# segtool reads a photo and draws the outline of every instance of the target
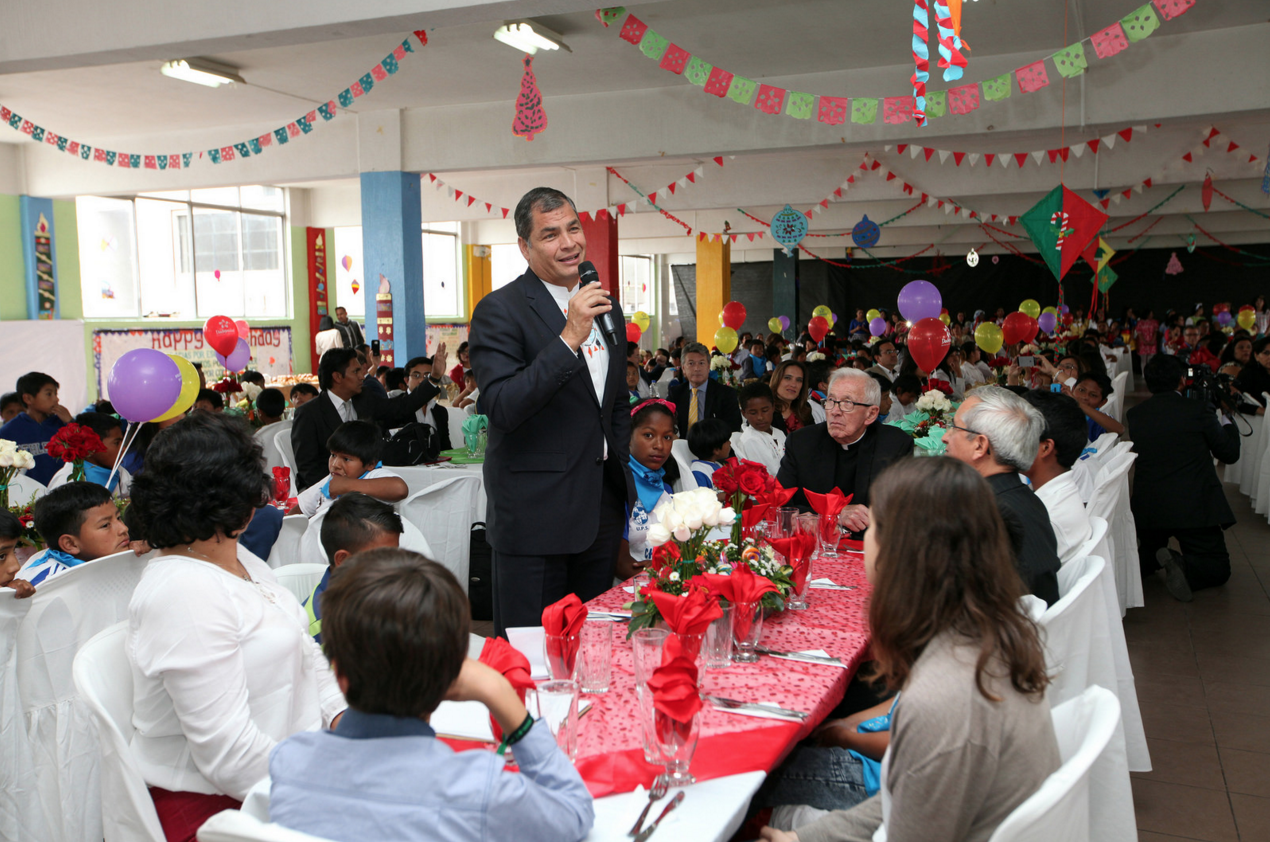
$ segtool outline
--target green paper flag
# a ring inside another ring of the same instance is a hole
[[[1080,256],[1086,245],[1094,238],[1108,217],[1061,184],[1018,219],[1038,249],[1039,253],[1059,281]]]
[[[693,56],[689,61],[683,75],[692,83],[700,87],[704,87],[714,67],[709,63],[704,61],[697,56]]]
[[[1147,3],[1120,21],[1130,44],[1140,41],[1151,35],[1160,25],[1160,21],[1151,3]]]
[[[1118,276],[1110,266],[1105,266],[1098,274],[1098,286],[1100,292],[1106,293],[1118,279]]]
[[[947,112],[947,100],[946,91],[927,91],[925,101],[925,113],[928,118],[936,118],[945,116]]]
[[[851,100],[851,120],[853,123],[868,124],[875,122],[878,111],[878,99],[857,97]]]
[[[1058,71],[1063,77],[1070,78],[1084,73],[1088,66],[1082,43],[1078,42],[1054,54],[1052,58]]]
[[[757,83],[747,78],[738,76],[734,76],[727,94],[728,98],[736,102],[744,105],[749,103],[757,87]]]
[[[812,116],[815,98],[813,94],[790,91],[788,95],[787,115],[796,119],[808,119]]]
[[[993,79],[985,80],[982,84],[983,97],[987,100],[995,101],[1005,99],[1010,97],[1011,93],[1011,73],[1005,73]]]
[[[659,60],[663,55],[669,45],[669,41],[650,29],[651,30],[647,30],[639,45],[642,52],[650,59]]]

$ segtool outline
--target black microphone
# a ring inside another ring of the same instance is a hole
[[[610,310],[598,316],[601,328],[608,337],[614,348],[618,345],[617,333]],[[591,261],[583,261],[580,265],[580,284],[584,285],[600,281],[597,269]]]

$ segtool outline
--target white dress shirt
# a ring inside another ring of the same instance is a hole
[[[1063,564],[1073,559],[1075,552],[1092,536],[1092,528],[1072,474],[1068,471],[1049,481],[1038,489],[1034,489],[1036,495],[1046,506],[1057,542],[1057,554]]]
[[[961,373],[967,387],[986,382],[984,375],[975,364],[963,361]]]
[[[347,422],[358,420],[357,413],[351,401],[346,401],[338,396],[333,391],[327,390],[326,393],[343,421]]]
[[[757,462],[765,466],[771,476],[775,477],[779,469],[784,454],[786,437],[785,432],[773,426],[770,433],[764,433],[754,429],[747,422],[743,422],[742,432],[732,434],[731,439],[734,455],[746,460]]]
[[[579,349],[589,371],[599,403],[603,405],[609,358],[609,351],[604,342],[597,318],[593,323],[590,335]],[[558,285],[548,283],[544,281],[544,285],[567,318],[569,302],[579,289],[578,284],[568,290]]]
[[[250,576],[250,582],[206,561],[172,554],[150,561],[130,601],[126,650],[132,668],[134,733],[130,747],[147,784],[174,791],[227,795],[242,800],[254,784],[268,776],[270,752],[278,742],[297,732],[320,729],[347,707],[327,661],[308,631],[308,617],[295,596],[279,583],[266,563],[240,547],[237,556]]]

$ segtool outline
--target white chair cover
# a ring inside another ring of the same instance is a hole
[[[261,429],[255,435],[256,441],[261,445],[266,465],[266,473],[272,476],[273,467],[290,467],[284,454],[279,448],[277,441],[278,434],[286,432],[288,442],[293,421],[285,420]],[[294,485],[296,478],[292,475],[292,492],[294,497]]]
[[[1261,435],[1250,458],[1248,484],[1248,488],[1245,492],[1241,482],[1241,490],[1249,496],[1256,513],[1263,514],[1270,512],[1270,477],[1266,470],[1266,454],[1270,452],[1270,432],[1265,423],[1265,416],[1252,416],[1263,422],[1260,426]],[[1241,461],[1251,439],[1257,439],[1257,435],[1241,440]],[[1263,393],[1262,398],[1263,405],[1270,407],[1270,393]]]
[[[284,564],[299,563],[329,565],[329,561],[321,544],[321,527],[326,513],[323,512],[308,521],[307,528],[300,539],[295,556],[292,561]],[[403,532],[399,541],[399,546],[431,558],[431,547],[415,525],[402,517]]]
[[[1089,516],[1089,521],[1091,529],[1090,537],[1080,546],[1071,551],[1070,557],[1061,564],[1066,567],[1071,561],[1093,555],[1106,558],[1108,554],[1106,548],[1106,538],[1108,531],[1108,522],[1103,518],[1095,516]]]
[[[6,659],[0,667],[4,690],[0,691],[0,775],[0,837],[41,842],[99,842],[103,837],[98,743],[89,709],[79,698],[72,676],[72,663],[81,646],[98,632],[126,618],[129,600],[151,556],[137,556],[129,551],[80,565],[43,582],[31,598],[17,601],[9,590],[0,594],[0,651]]]
[[[284,565],[295,563],[306,560],[300,557],[299,549],[301,540],[309,526],[309,518],[302,514],[285,516],[278,536],[271,550],[267,562],[270,567],[276,569]]]
[[[198,842],[328,842],[326,840],[286,828],[280,825],[263,822],[239,810],[226,810],[211,817],[198,829],[197,836]]]
[[[297,491],[296,484],[297,480],[296,461],[291,441],[291,428],[278,430],[274,435],[275,446],[283,465],[291,470],[293,497]]]
[[[1114,455],[1100,472],[1087,511],[1090,515],[1104,518],[1108,523],[1108,560],[1112,565],[1122,617],[1129,607],[1140,607],[1144,605],[1135,521],[1131,509],[1127,473],[1138,456],[1130,450]]]
[[[680,477],[672,486],[674,491],[678,492],[697,488],[698,484],[690,469],[694,458],[688,446],[686,438],[675,440],[672,444],[672,455],[679,469]]]
[[[466,448],[466,443],[463,431],[463,424],[468,416],[466,412],[454,408],[450,406],[447,413],[447,425],[452,448]]]
[[[448,478],[413,494],[400,504],[400,513],[404,521],[411,523],[422,534],[430,550],[425,555],[453,572],[466,594],[470,579],[471,514],[482,488],[482,482],[478,477],[461,475]]]
[[[9,481],[8,498],[10,506],[24,505],[43,496],[48,491],[45,485],[23,473],[19,473]]]
[[[1252,498],[1255,513],[1270,516],[1270,447],[1266,447],[1263,451],[1257,471],[1257,478]],[[1270,430],[1263,433],[1270,441]],[[1266,394],[1266,399],[1270,401],[1270,394]]]
[[[315,334],[314,339],[315,347],[319,361],[324,354],[329,350],[343,347],[343,340],[342,335],[338,329],[332,328],[325,331],[321,331]]]
[[[1106,412],[1118,421],[1123,422],[1123,413],[1128,381],[1130,374],[1118,362],[1118,368],[1123,369],[1112,378],[1113,393],[1108,403],[1115,401],[1116,410],[1113,414],[1110,410]]]
[[[1092,496],[1097,475],[1102,466],[1112,451],[1119,437],[1117,433],[1104,433],[1090,445],[1092,453],[1084,455],[1073,464],[1071,472],[1082,502],[1087,505]]]
[[[1240,458],[1234,463],[1227,465],[1224,470],[1225,481],[1237,484],[1241,492],[1255,501],[1257,497],[1260,462],[1266,448],[1265,416],[1243,415],[1235,422],[1241,426],[1246,421],[1251,428],[1251,435],[1240,439]]]
[[[309,597],[328,568],[329,564],[307,563],[296,563],[279,568],[274,572],[278,582],[292,592],[301,603]]]
[[[130,751],[130,743],[134,730],[131,719],[133,711],[133,691],[130,665],[125,650],[127,621],[112,625],[85,643],[76,656],[73,667],[74,683],[84,703],[93,714],[101,752],[101,790],[104,837],[107,842],[165,842],[165,837],[145,780]]]
[[[1128,772],[1123,767],[1122,749],[1118,744],[1118,705],[1114,696],[1102,688],[1092,687],[1064,704],[1055,706],[1051,712],[1063,765],[1046,779],[1040,789],[1015,809],[996,829],[988,842],[1092,842],[1137,840],[1137,835]]]

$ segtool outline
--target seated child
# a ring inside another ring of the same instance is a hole
[[[472,370],[466,370],[464,376],[463,389],[455,399],[452,405],[457,409],[464,409],[471,405],[475,404],[479,396],[479,389],[477,386],[475,375]]]
[[[122,423],[114,416],[98,412],[85,412],[75,417],[74,423],[90,429],[98,435],[106,450],[88,455],[84,461],[84,480],[106,487],[118,497],[127,498],[130,492],[131,474],[122,466],[111,476],[123,439]],[[51,491],[69,482],[74,468],[73,463],[68,462],[49,480],[48,487]]]
[[[310,383],[302,382],[293,385],[290,391],[290,400],[293,407],[298,407],[311,400],[318,397],[319,393],[318,389]]]
[[[714,471],[721,467],[722,463],[731,457],[730,428],[726,421],[716,418],[707,418],[699,421],[689,429],[688,436],[689,449],[696,458],[691,465],[691,469],[698,486],[704,488],[714,488],[712,478]]]
[[[223,412],[224,406],[224,400],[221,393],[209,388],[203,388],[197,394],[196,399],[193,405],[193,411],[200,411],[218,413]]]
[[[771,389],[766,383],[757,382],[741,387],[738,397],[744,422],[740,433],[733,436],[736,454],[740,458],[764,464],[771,476],[776,476],[784,452],[786,435],[784,431],[773,427],[774,401]]]
[[[70,482],[50,491],[36,501],[33,512],[36,528],[48,548],[30,557],[18,575],[36,587],[45,580],[78,565],[129,549],[129,534],[119,515],[115,502],[105,487],[91,482]]]
[[[17,599],[29,597],[35,593],[35,587],[25,580],[16,578],[21,565],[16,554],[16,549],[24,530],[21,522],[16,515],[6,509],[0,509],[0,588],[9,588],[15,590]]]
[[[0,396],[0,424],[4,424],[10,421],[17,415],[23,411],[24,406],[21,398],[17,392],[8,392]]]
[[[627,366],[626,382],[630,399],[633,402],[637,402],[641,398],[639,388],[641,378],[638,366],[633,362],[628,361]]]
[[[1090,441],[1094,441],[1105,432],[1124,434],[1124,425],[1099,410],[1105,405],[1113,390],[1110,379],[1100,372],[1090,371],[1078,376],[1076,384],[1071,388],[1071,393],[1087,417],[1088,437]]]
[[[593,801],[576,769],[558,746],[545,720],[534,721],[504,675],[466,655],[469,638],[469,603],[451,572],[417,554],[398,549],[378,549],[355,556],[339,570],[324,595],[325,651],[349,706],[332,731],[299,732],[274,747],[270,759],[270,819],[285,827],[339,842],[360,842],[371,837],[407,841],[472,839],[577,842],[587,836],[594,822]],[[501,727],[514,751],[520,774],[505,773],[503,755],[490,751],[455,751],[435,737],[429,718],[443,700],[482,702]]]
[[[268,426],[282,421],[286,408],[286,399],[280,390],[271,387],[263,389],[257,397],[255,403],[258,415],[264,426]]]
[[[622,580],[628,579],[643,569],[652,556],[652,548],[646,545],[647,530],[653,522],[652,512],[662,497],[673,493],[672,484],[679,476],[678,466],[671,454],[675,433],[675,406],[668,401],[654,398],[643,401],[632,408],[629,464],[639,500],[627,511],[627,522],[617,559],[615,575]]]
[[[890,420],[901,419],[915,411],[915,404],[921,393],[921,383],[918,377],[912,374],[898,376],[890,387],[894,400],[888,417]]]
[[[326,443],[330,454],[328,464],[330,473],[326,479],[304,490],[298,497],[299,512],[312,517],[327,509],[334,499],[348,492],[357,491],[387,502],[398,502],[408,496],[408,487],[404,480],[391,471],[383,468],[379,461],[384,443],[377,425],[367,421],[352,421],[339,425]]]
[[[346,495],[331,504],[322,522],[321,541],[329,566],[309,597],[303,603],[309,618],[309,632],[318,644],[322,644],[322,614],[321,597],[330,584],[331,574],[351,556],[368,550],[385,547],[398,547],[403,530],[403,524],[397,512],[389,505],[364,494],[354,492]]]
[[[47,442],[63,426],[71,420],[70,412],[60,404],[58,395],[59,385],[54,378],[41,372],[30,372],[18,378],[16,391],[24,408],[0,427],[0,438],[15,442],[18,449],[31,453],[35,460],[35,467],[28,470],[27,475],[45,486],[62,466],[62,462],[46,453]]]

